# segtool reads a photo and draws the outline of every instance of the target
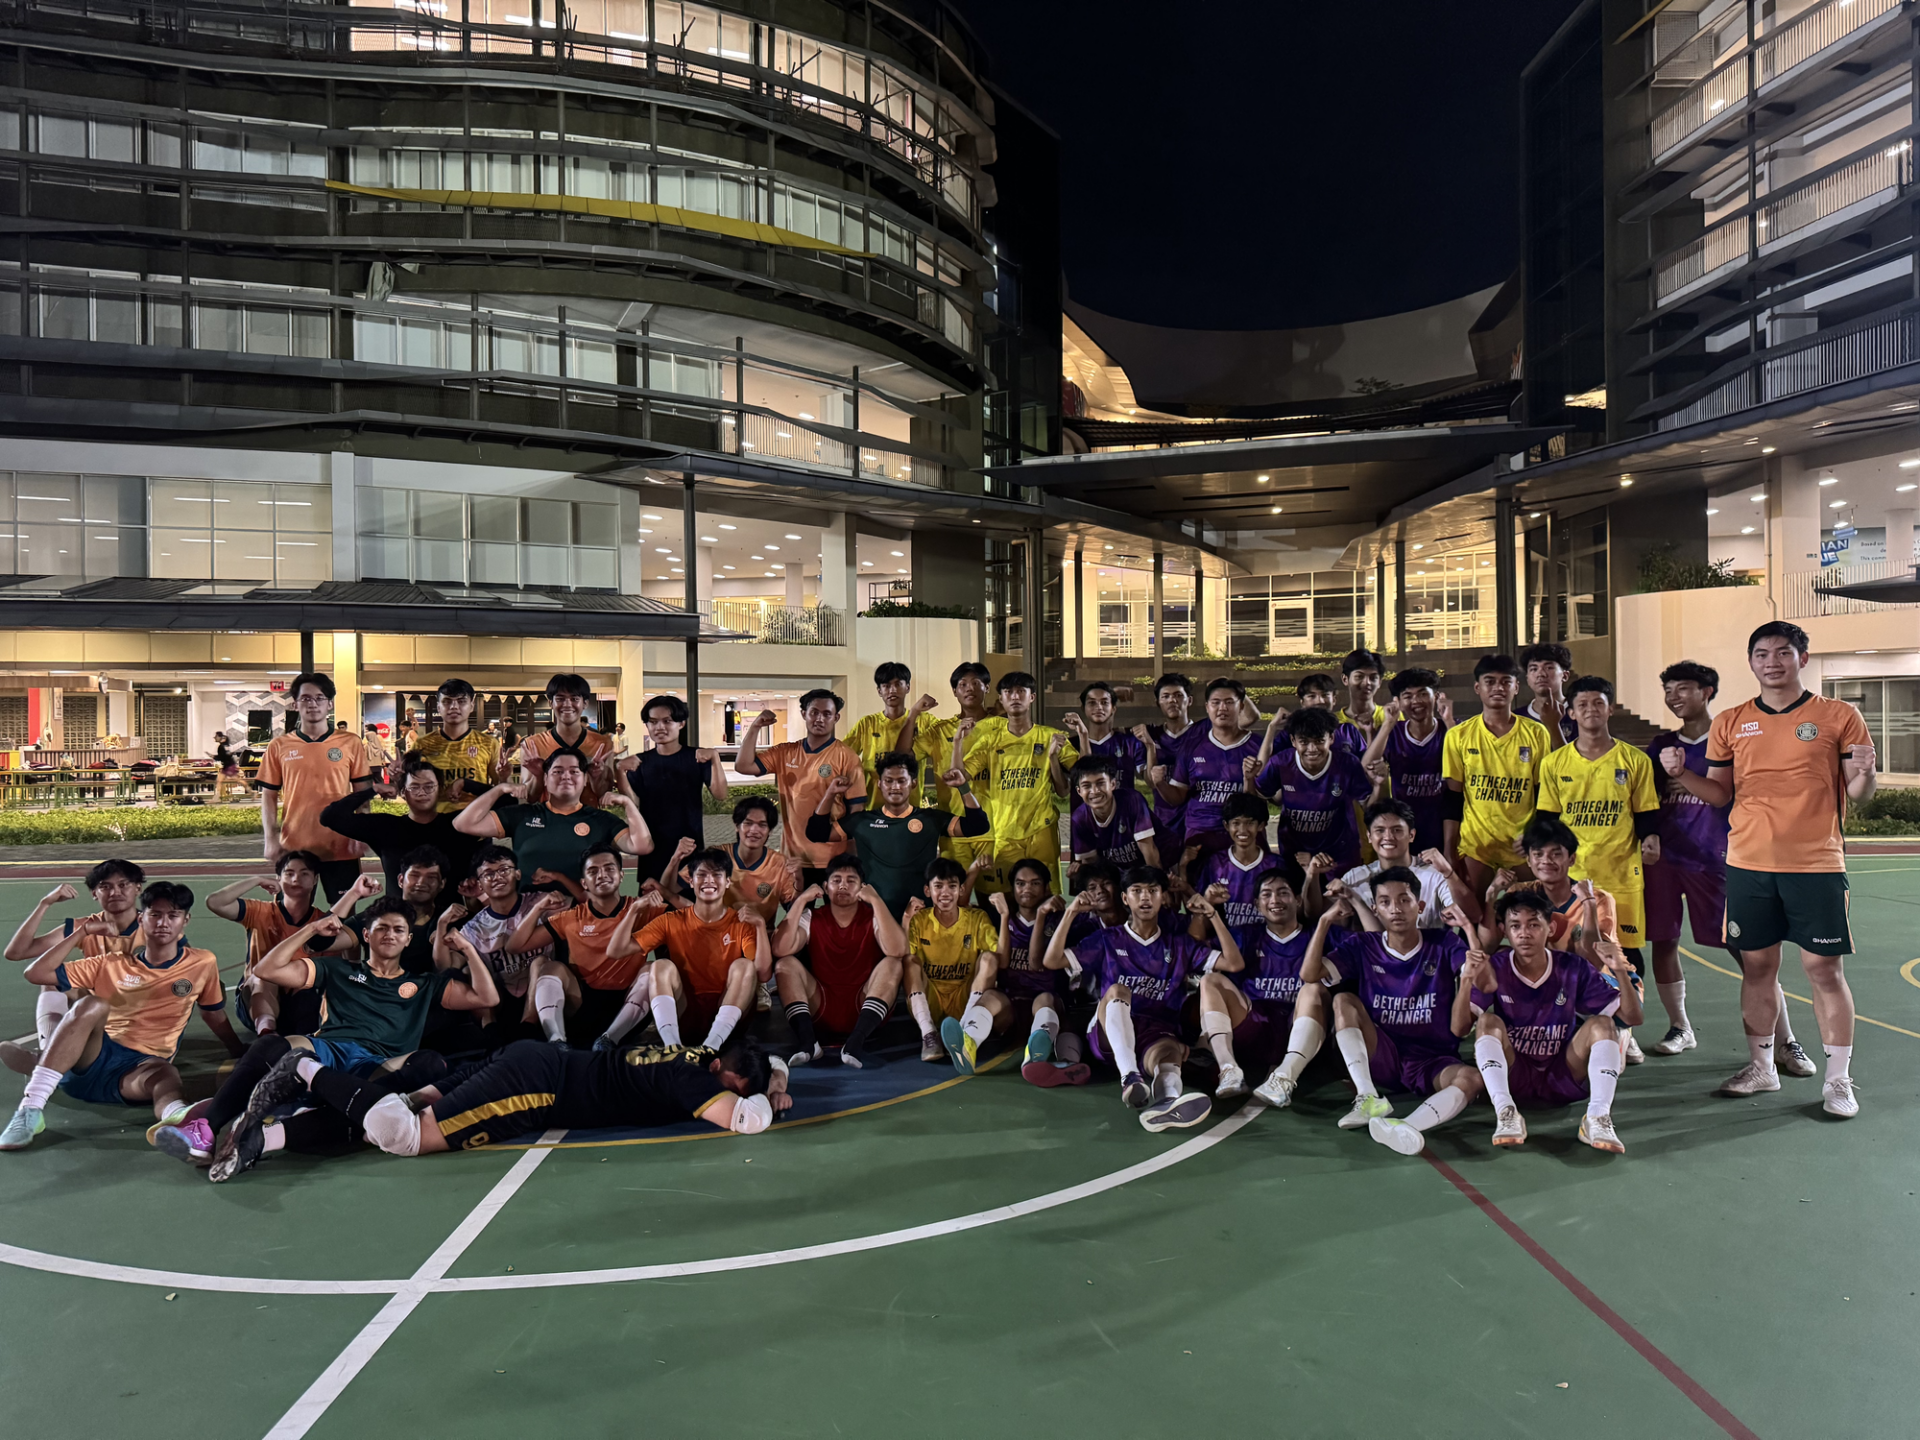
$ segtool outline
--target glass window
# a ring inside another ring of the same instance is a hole
[[[397,363],[396,321],[379,317],[355,316],[353,324],[354,358],[369,363]]]
[[[194,530],[167,528],[156,528],[151,531],[150,546],[151,556],[150,567],[152,576],[166,578],[208,578],[211,569],[210,552],[211,537],[205,528]]]
[[[472,546],[472,584],[519,585],[518,557],[518,546],[514,544],[476,542]]]
[[[1880,765],[1883,770],[1912,774],[1920,773],[1920,680],[1892,678],[1886,681],[1886,733],[1880,749]]]
[[[597,504],[581,502],[573,505],[575,526],[574,544],[598,547],[615,545],[618,531],[618,507],[614,505]]]
[[[291,353],[291,313],[282,310],[246,307],[246,349],[248,353],[258,354],[287,355]]]
[[[86,340],[90,338],[89,310],[89,296],[82,294],[42,291],[41,296],[41,333],[44,338]]]
[[[414,535],[442,540],[461,541],[464,537],[464,517],[465,499],[464,495],[418,490],[414,494]]]
[[[474,496],[471,502],[471,533],[475,540],[514,542],[518,540],[518,523],[519,501],[508,497]]]
[[[568,502],[551,500],[526,500],[525,505],[525,535],[528,540],[536,544],[568,545],[571,541],[571,508]],[[544,581],[531,583],[565,583]]]
[[[85,526],[85,568],[88,578],[104,578],[117,576],[142,577],[147,574],[147,530],[143,527],[115,527],[90,523]]]
[[[521,584],[528,586],[564,587],[568,585],[568,549],[564,546],[528,545],[521,548],[524,571]]]
[[[368,536],[363,535],[359,543],[360,576],[365,579],[383,579],[408,580],[408,542],[405,538]]]
[[[181,306],[178,302],[150,299],[148,303],[148,343],[159,346],[179,347],[184,344]]]
[[[194,306],[196,327],[195,348],[237,352],[244,351],[244,312],[240,307],[199,303]]]
[[[110,524],[142,526],[146,523],[146,482],[142,476],[89,476],[84,479],[85,506],[84,515],[89,522],[97,521]]]
[[[16,478],[17,518],[25,525],[40,525],[66,521],[76,522],[81,519],[79,483],[76,477],[34,474],[21,474]]]
[[[94,297],[94,337],[98,342],[132,344],[140,344],[139,301],[137,296],[125,295],[99,294]]]
[[[408,514],[409,491],[394,488],[364,487],[358,490],[359,527],[362,534],[404,536],[409,533]]]
[[[331,354],[329,338],[329,316],[323,312],[297,311],[291,315],[292,329],[293,353],[304,357],[325,358]]]
[[[414,580],[421,582],[461,583],[465,581],[464,564],[464,544],[458,540],[415,540],[414,545]]]
[[[137,160],[138,128],[135,124],[97,120],[92,123],[92,158],[130,163]]]
[[[211,526],[211,487],[209,482],[161,478],[153,480],[151,490],[151,521],[157,526],[180,526],[197,527],[204,532]]]
[[[281,532],[324,532],[332,530],[330,488],[323,485],[304,486],[283,484],[274,486],[272,492],[276,528]]]
[[[608,549],[581,549],[574,552],[574,586],[583,588],[617,589],[617,551]]]
[[[275,547],[276,565],[275,584],[290,588],[316,585],[332,578],[331,544],[327,539],[290,539],[283,536],[276,539]]]
[[[37,149],[43,153],[83,158],[88,155],[87,122],[83,119],[51,115],[37,115],[35,119]]]
[[[271,535],[236,532],[226,536],[216,536],[212,547],[214,579],[271,583],[273,576],[274,557]]]
[[[84,546],[82,525],[37,522],[19,525],[17,554],[19,573],[78,578],[84,575]]]

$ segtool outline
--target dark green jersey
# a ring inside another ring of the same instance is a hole
[[[385,978],[339,954],[309,956],[315,975],[314,983],[326,1005],[326,1018],[313,1034],[330,1041],[352,1041],[385,1056],[405,1055],[418,1047],[428,1016],[454,972],[442,971],[426,975],[406,972]]]
[[[840,824],[853,842],[866,879],[898,920],[912,898],[923,895],[927,867],[939,854],[939,845],[955,817],[945,810],[917,807],[902,817],[887,816],[879,810],[863,810],[841,818]]]
[[[546,803],[501,806],[494,811],[519,863],[523,884],[533,884],[535,872],[543,868],[576,880],[582,877],[585,858],[594,846],[614,838],[629,827],[626,815],[595,807],[583,807],[564,815],[555,814]]]

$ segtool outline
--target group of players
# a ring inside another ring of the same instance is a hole
[[[880,708],[836,739],[844,701],[826,689],[802,696],[803,737],[765,746],[766,711],[746,725],[733,773],[772,780],[777,797],[739,800],[731,845],[705,844],[702,795],[728,799],[726,766],[682,742],[686,705],[670,695],[646,702],[650,749],[626,760],[582,718],[592,692],[577,675],[551,681],[552,727],[527,739],[515,784],[494,739],[472,728],[473,688],[457,679],[440,687],[437,725],[382,778],[330,720],[331,682],[303,674],[292,689],[301,724],[271,742],[260,771],[270,876],[246,877],[208,896],[207,909],[249,932],[232,1023],[214,956],[185,942],[192,891],[107,860],[85,878],[99,911],[46,926],[72,887],[52,891],[4,947],[39,987],[39,1050],[0,1045],[0,1059],[29,1078],[0,1150],[29,1145],[56,1085],[78,1100],[152,1106],[151,1144],[225,1181],[280,1149],[319,1153],[370,1143],[399,1156],[496,1143],[548,1130],[700,1120],[754,1134],[786,1109],[795,1065],[876,1066],[875,1034],[905,1004],[925,1059],[969,1074],[996,1035],[1022,1045],[1022,1077],[1045,1088],[1111,1076],[1148,1130],[1196,1126],[1226,1097],[1288,1106],[1330,1032],[1355,1098],[1340,1122],[1405,1155],[1484,1093],[1499,1146],[1525,1143],[1525,1108],[1585,1103],[1578,1135],[1597,1150],[1623,1151],[1612,1110],[1623,1067],[1638,1061],[1646,951],[1670,1026],[1649,1052],[1672,1056],[1697,1045],[1677,958],[1685,908],[1696,944],[1727,948],[1740,964],[1749,1060],[1721,1092],[1751,1096],[1818,1068],[1793,1038],[1777,977],[1782,941],[1800,945],[1825,1049],[1824,1110],[1855,1115],[1842,814],[1874,791],[1874,752],[1857,710],[1803,689],[1807,636],[1778,621],[1749,640],[1758,698],[1712,715],[1719,675],[1683,661],[1660,676],[1676,725],[1642,750],[1611,735],[1614,689],[1552,644],[1480,659],[1472,677],[1480,713],[1458,721],[1434,671],[1387,668],[1360,649],[1264,725],[1239,681],[1159,677],[1156,724],[1117,728],[1115,689],[1093,683],[1059,728],[1035,721],[1035,677],[961,665],[949,716],[894,662],[875,672]],[[188,1105],[171,1056],[194,1008],[238,1060],[212,1098]],[[756,1007],[781,1012],[788,1035],[775,1056],[747,1036]],[[366,811],[376,791],[405,802],[405,815]],[[1064,878],[1057,795],[1072,804]],[[359,873],[370,848],[385,876]]]

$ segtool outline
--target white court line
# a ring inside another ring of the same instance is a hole
[[[543,1135],[541,1145],[524,1153],[417,1271],[399,1289],[271,1429],[266,1440],[301,1440],[424,1298],[433,1282],[439,1281],[546,1158],[565,1130],[552,1130]]]

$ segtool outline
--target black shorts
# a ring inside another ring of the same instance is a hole
[[[319,880],[329,903],[336,903],[355,883],[362,872],[362,862],[356,858],[321,862],[319,870]]]
[[[582,982],[580,986],[580,1005],[566,1020],[569,1041],[577,1045],[590,1045],[603,1034],[615,1018],[626,999],[627,990],[596,989]]]
[[[1849,884],[1844,872],[1769,872],[1726,867],[1726,943],[1736,951],[1757,952],[1788,941],[1817,956],[1853,954],[1849,921]]]
[[[464,1072],[464,1077],[451,1091],[442,1087],[442,1100],[432,1107],[442,1136],[450,1149],[466,1149],[510,1141],[546,1130],[559,1099],[567,1071],[566,1052],[546,1041],[522,1040],[508,1045],[480,1066]]]

